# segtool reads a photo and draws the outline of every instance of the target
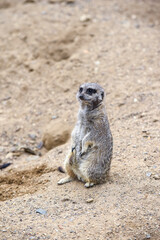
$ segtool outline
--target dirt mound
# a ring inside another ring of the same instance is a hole
[[[38,190],[43,188],[46,182],[48,182],[49,181],[45,179],[45,180],[40,179],[40,176],[46,173],[53,172],[57,169],[52,168],[48,168],[47,165],[43,164],[43,165],[36,167],[30,170],[19,171],[15,172],[16,171],[11,171],[4,176],[1,176],[0,179],[0,201],[4,201],[8,199],[10,199],[27,194],[31,193],[31,194]]]
[[[66,122],[62,121],[54,121],[56,122],[51,122],[46,128],[44,132],[43,138],[43,142],[44,146],[47,150],[51,150],[53,148],[66,143],[70,137],[71,132],[70,127]]]
[[[73,26],[72,27],[72,28],[66,30],[62,33],[59,34],[58,38],[52,39],[52,37],[50,36],[46,36],[46,38],[40,40],[40,41],[37,45],[35,51],[34,49],[34,54],[35,58],[43,58],[48,60],[59,61],[65,60],[71,57],[75,52],[81,48],[84,43],[86,44],[87,43],[87,39],[88,33],[86,28],[87,24],[81,24]]]

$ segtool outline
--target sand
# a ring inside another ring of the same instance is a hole
[[[140,240],[147,239],[156,240],[160,239],[160,190],[159,186],[160,176],[160,53],[160,2],[156,0],[152,1],[126,0],[85,0],[66,1],[6,0],[0,0],[0,135],[0,164],[11,163],[7,168],[0,170],[0,240],[40,240],[44,239],[59,240],[65,239],[100,240]],[[78,109],[76,94],[80,84],[86,82],[98,82],[105,90],[106,94],[105,103],[114,141],[114,152],[109,180],[104,184],[98,185],[86,190],[82,182],[76,181],[60,186],[56,184],[65,174],[58,171],[58,166],[62,166],[66,155],[70,147],[70,140],[67,135],[64,142],[58,141],[62,144],[48,151],[41,145],[47,126],[55,126],[59,135],[63,137],[62,121],[70,133],[76,121]],[[30,154],[24,149],[31,149]]]

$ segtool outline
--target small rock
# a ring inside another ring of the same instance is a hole
[[[91,20],[91,16],[89,15],[82,15],[80,18],[81,23],[82,22],[86,22]]]
[[[0,152],[3,152],[4,151],[4,147],[0,147]]]
[[[160,176],[157,174],[156,174],[152,177],[156,180],[159,180],[160,178]]]
[[[88,203],[90,203],[94,201],[94,199],[92,198],[90,198],[85,201]]]
[[[46,215],[47,211],[43,209],[37,209],[36,212],[37,213],[44,215]]]
[[[147,177],[151,177],[152,173],[151,172],[147,172],[146,175]]]
[[[32,140],[36,140],[36,136],[37,138],[36,134],[28,134],[28,135]]]
[[[1,165],[0,164],[0,168],[1,170],[11,165],[11,163],[5,163]]]
[[[74,0],[66,0],[68,4],[69,3],[74,3],[76,1]]]
[[[35,3],[35,0],[25,0],[24,3]]]
[[[95,61],[95,65],[100,65],[100,61],[96,60],[98,61]]]
[[[150,234],[146,234],[146,239],[150,239],[151,238]]]
[[[11,96],[8,96],[4,98],[3,97],[2,101],[7,101],[11,99]]]
[[[33,156],[31,156],[26,159],[27,161],[31,161],[36,160],[40,157],[36,155]]]
[[[117,105],[120,107],[122,106],[125,105],[125,102],[122,102]]]
[[[157,167],[158,166],[154,165],[153,168],[156,169]]]
[[[74,0],[48,0],[48,2],[52,4],[66,2],[64,3],[71,4],[75,2],[75,0]]]
[[[158,122],[158,119],[154,119],[153,122]]]
[[[14,152],[12,153],[13,157],[18,157],[23,153],[21,152]]]
[[[62,199],[62,202],[70,201],[70,199],[66,197]]]
[[[30,148],[28,147],[21,147],[20,150],[22,150],[27,153],[34,155],[36,155],[36,152]]]
[[[13,153],[18,151],[18,148],[16,147],[12,147],[11,149],[11,153],[12,151]]]
[[[21,127],[17,127],[15,130],[15,132],[17,132],[21,130]]]
[[[57,116],[52,116],[52,120],[57,119]]]
[[[136,28],[140,28],[140,24],[138,23],[136,23],[135,26]]]
[[[42,141],[38,143],[37,147],[38,149],[42,149],[43,145],[43,141]]]
[[[6,155],[6,159],[11,159],[13,157],[13,153],[11,152],[10,152]]]

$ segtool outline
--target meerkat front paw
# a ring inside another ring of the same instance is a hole
[[[88,152],[94,145],[94,143],[90,141],[87,142],[86,141],[82,148],[82,150],[80,154],[81,157],[87,153],[88,153]]]
[[[70,182],[74,180],[72,177],[68,176],[67,177],[62,179],[57,182],[58,185],[60,185]]]
[[[93,185],[95,184],[91,182],[87,182],[87,184],[86,182],[84,186],[87,188],[95,186]]]

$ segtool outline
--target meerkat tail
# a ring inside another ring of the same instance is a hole
[[[60,172],[63,173],[65,173],[65,171],[62,166],[60,166],[56,169]]]

